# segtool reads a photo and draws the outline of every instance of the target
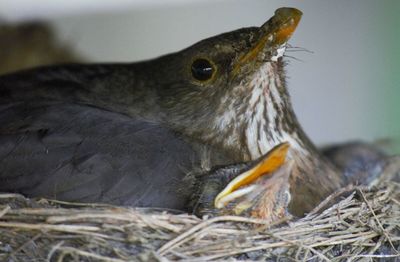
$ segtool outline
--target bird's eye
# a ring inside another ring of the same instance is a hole
[[[206,81],[212,78],[215,72],[215,70],[214,66],[209,60],[202,58],[193,61],[191,68],[192,76],[197,80],[202,81]]]

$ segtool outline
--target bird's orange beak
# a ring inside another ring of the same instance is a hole
[[[302,12],[300,10],[293,8],[280,8],[275,11],[275,15],[271,19],[273,20],[272,23],[276,23],[276,25],[270,34],[272,33],[274,35],[274,39],[273,44],[278,45],[282,44],[288,41],[294,32],[298,25],[302,16]],[[264,27],[269,25],[263,25]]]
[[[294,32],[298,25],[302,15],[302,13],[300,10],[293,8],[280,8],[275,11],[275,15],[260,27],[260,38],[250,50],[246,53],[240,57],[233,70],[234,76],[238,72],[243,65],[255,60],[261,52],[265,51],[267,47],[272,47],[270,48],[275,49],[288,41]]]
[[[214,201],[215,207],[220,209],[226,206],[231,201],[251,192],[253,189],[253,183],[259,178],[264,175],[271,174],[279,168],[285,163],[287,153],[289,149],[289,143],[284,142],[280,144],[275,147],[270,151],[253,167],[247,171],[241,174],[231,181],[217,196]]]

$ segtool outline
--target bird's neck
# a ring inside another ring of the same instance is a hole
[[[205,134],[205,139],[209,139],[223,144],[224,147],[232,151],[235,155],[239,154],[243,161],[254,160],[265,154],[278,144],[282,142],[289,142],[292,149],[302,155],[314,154],[315,148],[301,128],[293,111],[285,85],[285,78],[277,63],[267,63],[251,76],[251,80],[245,79],[240,82],[231,92],[221,98],[220,104],[221,106],[216,113],[217,116],[212,125],[213,129],[218,129],[218,136],[208,137]]]
[[[265,63],[252,77],[250,81],[243,80],[241,84],[232,91],[242,95],[234,95],[230,94],[222,98],[220,111],[216,112],[218,116],[213,123],[213,129],[219,129],[218,136],[206,138],[217,142],[242,161],[255,160],[269,152],[276,145],[283,142],[289,142],[291,147],[291,158],[295,159],[303,169],[313,172],[317,169],[326,172],[334,172],[332,167],[320,154],[303,130],[297,119],[292,107],[286,87],[283,65],[278,63]],[[235,97],[240,97],[240,100],[231,99]]]

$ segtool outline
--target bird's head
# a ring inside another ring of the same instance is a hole
[[[281,8],[276,10],[274,16],[261,26],[241,29],[216,36],[199,42],[177,53],[165,56],[156,60],[154,71],[161,100],[161,106],[165,109],[168,123],[186,135],[196,137],[211,144],[219,145],[230,150],[240,147],[241,155],[240,159],[245,160],[254,159],[267,152],[277,142],[277,131],[272,129],[286,129],[288,133],[297,123],[293,115],[285,85],[282,57],[287,46],[287,42],[298,25],[302,14],[299,10],[292,8]],[[260,133],[265,133],[267,137],[260,138],[264,144],[260,146],[251,145]],[[268,130],[275,132],[271,134]]]

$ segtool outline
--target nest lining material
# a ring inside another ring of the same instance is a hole
[[[388,182],[377,188],[353,187],[344,189],[328,198],[326,203],[347,192],[347,197],[321,212],[322,204],[304,218],[292,221],[281,221],[275,225],[268,225],[263,221],[244,217],[226,216],[202,219],[186,214],[174,214],[163,211],[127,208],[105,205],[74,204],[48,200],[31,200],[15,194],[0,194],[0,261],[104,261],[115,262],[144,260],[178,260],[197,261],[227,259],[254,259],[289,261],[297,260],[310,261],[345,261],[370,260],[378,258],[400,260],[400,183]]]

